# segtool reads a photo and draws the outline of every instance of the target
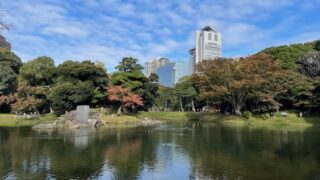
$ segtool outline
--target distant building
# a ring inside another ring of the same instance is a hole
[[[0,48],[5,48],[9,50],[10,52],[11,50],[11,44],[5,40],[7,39],[1,35],[0,36]]]
[[[203,60],[207,59],[209,60],[214,59],[218,57],[221,57],[221,34],[213,28],[210,26],[206,26],[200,31],[196,31],[195,48],[189,51],[190,55],[190,70],[192,74],[195,70],[195,67],[197,63],[201,62]]]
[[[175,62],[175,67],[174,65],[175,73],[175,84],[183,77],[188,76],[190,75],[189,71],[189,67],[186,63],[182,62]]]
[[[167,58],[160,58],[152,60],[151,60],[145,63],[145,73],[148,78],[152,72],[159,76],[159,84],[168,87],[173,87],[178,81],[181,77],[190,75],[189,70],[189,66],[184,62],[172,62]]]
[[[148,78],[152,73],[156,73],[158,68],[163,65],[170,63],[169,59],[165,58],[160,58],[152,60],[151,60],[145,63],[145,73]]]
[[[171,87],[174,86],[175,82],[175,68],[174,70],[175,63],[170,62],[157,68],[156,73],[159,77],[159,84],[167,87]]]
[[[195,48],[193,48],[189,50],[190,57],[189,62],[189,73],[192,74],[195,72],[196,63],[195,60]]]

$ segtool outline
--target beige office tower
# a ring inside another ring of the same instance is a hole
[[[170,63],[169,59],[165,58],[156,58],[158,59],[150,60],[149,61],[145,63],[145,73],[148,78],[152,73],[157,73],[157,69],[161,66],[165,65]]]

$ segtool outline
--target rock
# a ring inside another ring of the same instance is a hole
[[[75,129],[79,129],[80,128],[80,124],[75,124],[77,125],[68,126],[68,128]]]
[[[68,127],[73,126],[79,124],[75,121],[66,121],[66,124],[64,124]]]
[[[32,127],[33,130],[49,130],[54,129],[57,127],[53,124],[48,124],[42,123],[44,124],[39,124]]]
[[[98,120],[96,119],[88,119],[88,122],[89,126],[94,127],[96,127],[97,123],[98,125]]]
[[[76,120],[82,123],[87,123],[89,118],[90,108],[88,105],[79,105],[81,106],[77,106],[76,111]]]
[[[101,122],[99,113],[95,112],[90,112],[90,110],[89,106],[77,106],[77,110],[75,111],[69,111],[71,112],[66,111],[66,113],[58,118],[56,121],[50,124],[41,124],[34,126],[33,127],[34,130],[47,130],[49,131],[54,130],[58,128],[64,128],[77,129],[82,127],[86,128],[87,127],[96,127],[99,125],[103,125],[102,120]]]

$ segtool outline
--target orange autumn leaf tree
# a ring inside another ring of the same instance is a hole
[[[265,54],[260,54],[258,55],[251,56],[237,60],[220,58],[221,59],[209,60],[204,60],[198,64],[197,68],[200,93],[200,98],[205,99],[211,99],[216,103],[226,102],[230,105],[234,114],[241,115],[241,111],[246,104],[246,103],[250,98],[255,97],[259,98],[259,101],[263,101],[268,102],[278,110],[279,104],[275,99],[277,92],[283,92],[283,86],[271,87],[268,82],[273,82],[277,75],[283,73],[278,64],[273,58]]]
[[[112,87],[108,87],[107,89],[108,97],[107,95],[108,100],[112,102],[116,102],[120,104],[119,108],[118,109],[118,114],[120,114],[124,111],[128,111],[129,109],[133,111],[135,111],[138,106],[143,106],[144,103],[142,98],[138,95],[131,92],[126,88],[124,88],[121,86],[110,86]]]

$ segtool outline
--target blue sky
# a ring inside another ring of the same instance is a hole
[[[154,57],[167,57],[173,60],[189,62],[188,50],[194,46],[194,31],[206,25],[215,26],[222,34],[222,48],[223,56],[229,57],[249,55],[266,47],[298,42],[303,42],[320,39],[320,0],[206,0],[202,1],[190,0],[137,0],[131,1],[109,0],[2,0],[0,7],[2,19],[13,26],[12,30],[1,33],[12,43],[13,51],[25,61],[29,60],[42,55],[51,56],[58,65],[66,60],[98,60],[105,63],[109,71],[113,71],[114,67],[123,56],[132,56],[138,58],[141,64]]]

